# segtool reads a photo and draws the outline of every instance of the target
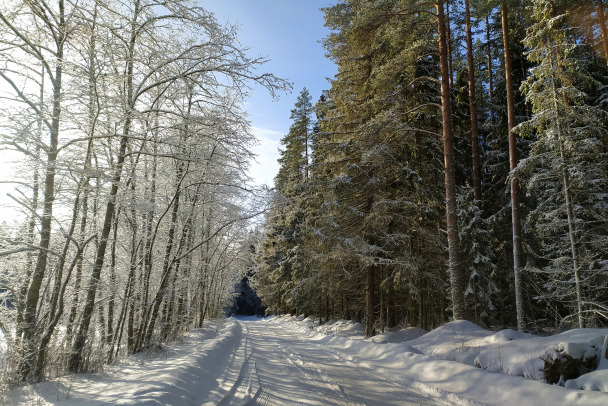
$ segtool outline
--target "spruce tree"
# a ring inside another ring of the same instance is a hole
[[[537,197],[538,205],[528,219],[542,243],[538,263],[546,275],[545,288],[548,292],[540,297],[554,301],[566,301],[571,304],[568,316],[575,316],[580,329],[585,326],[585,312],[594,313],[603,307],[593,303],[598,296],[597,286],[601,259],[605,257],[605,238],[606,219],[603,213],[608,203],[604,190],[608,190],[607,167],[607,149],[608,131],[606,110],[597,105],[600,89],[605,87],[605,75],[595,73],[604,70],[591,49],[577,42],[577,32],[570,26],[567,14],[559,14],[552,1],[534,0],[534,13],[535,22],[524,41],[529,50],[528,59],[537,64],[522,87],[533,108],[534,116],[518,128],[524,134],[536,133],[537,139],[533,144],[530,158],[522,164],[522,171],[528,173],[528,193]]]
[[[327,52],[338,65],[338,73],[329,91],[321,124],[320,148],[314,151],[323,158],[318,163],[327,179],[325,211],[319,220],[324,235],[330,236],[344,263],[356,268],[344,271],[353,282],[365,287],[365,304],[366,334],[373,335],[376,316],[382,321],[390,319],[394,307],[388,304],[404,298],[408,299],[407,317],[414,324],[427,325],[443,319],[442,310],[445,306],[443,291],[445,262],[435,259],[446,258],[441,211],[443,159],[437,133],[442,127],[438,116],[439,92],[435,78],[439,74],[436,58],[432,57],[438,44],[428,29],[434,22],[429,13],[403,12],[404,4],[396,1],[376,2],[351,1],[326,9],[326,25],[335,31],[325,41]]]
[[[301,292],[301,285],[307,274],[307,259],[301,250],[306,246],[302,242],[304,230],[304,211],[306,184],[309,174],[309,156],[310,139],[314,123],[311,99],[308,89],[303,88],[291,113],[292,124],[288,133],[282,138],[281,143],[284,147],[280,152],[279,162],[280,166],[275,182],[275,188],[271,209],[267,218],[267,229],[258,264],[261,276],[272,289],[261,289],[262,294],[266,303],[270,306],[287,309],[300,308],[305,304],[294,296],[295,291]],[[298,297],[309,298],[310,289]]]

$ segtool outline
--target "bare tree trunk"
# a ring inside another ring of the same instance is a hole
[[[114,332],[114,334],[108,355],[108,361],[110,364],[120,351],[120,346],[122,338],[125,322],[129,317],[128,332],[127,343],[127,350],[132,352],[133,340],[132,329],[133,327],[132,312],[129,311],[132,310],[133,295],[136,277],[135,276],[138,265],[138,255],[139,249],[137,228],[135,225],[132,235],[130,268],[124,292],[124,300]]]
[[[139,32],[135,24],[141,11],[139,2],[135,2],[130,36],[128,44],[125,79],[125,99],[124,106],[125,120],[112,181],[112,186],[108,197],[100,241],[96,252],[94,265],[87,289],[86,301],[81,321],[68,362],[68,369],[73,372],[79,372],[82,368],[83,351],[95,305],[95,298],[104,262],[107,244],[112,226],[112,222],[116,208],[116,202],[128,143],[131,133],[131,128],[135,101],[134,96],[134,60],[136,43]]]
[[[100,339],[100,346],[103,348],[105,344],[105,340],[107,335],[106,332],[105,311],[105,307],[103,301],[101,301],[96,305],[98,312],[98,328]],[[98,284],[98,288],[99,290],[99,286]]]
[[[326,322],[328,322],[329,321],[331,316],[330,313],[330,306],[329,295],[325,295],[325,308]]]
[[[525,322],[523,296],[521,275],[522,273],[522,260],[523,255],[519,189],[519,182],[512,172],[510,180],[511,194],[512,224],[513,252],[514,274],[514,284],[516,304],[517,322],[517,329],[522,332],[525,328]],[[518,159],[516,137],[514,132],[515,122],[514,85],[512,75],[512,67],[510,50],[508,20],[508,9],[505,1],[503,1],[501,7],[501,12],[503,35],[505,66],[505,70],[507,93],[508,121],[509,153],[510,161],[510,170],[512,171],[518,166]]]
[[[153,144],[152,175],[150,190],[150,201],[149,203],[150,209],[145,220],[146,228],[144,255],[144,259],[142,271],[143,275],[141,277],[142,283],[141,302],[144,307],[148,305],[149,289],[149,282],[152,269],[152,265],[153,247],[155,238],[154,223],[156,200],[157,155],[157,149],[156,134],[154,134],[155,140]],[[158,117],[155,117],[155,129],[158,128]]]
[[[375,274],[375,270],[373,266],[368,266],[366,270],[366,290],[365,301],[366,305],[365,312],[365,335],[370,337],[375,335],[375,284],[374,278]]]
[[[186,164],[182,162],[178,164],[176,178],[176,191],[172,202],[173,206],[167,243],[165,249],[165,254],[160,285],[156,294],[145,316],[143,317],[138,342],[135,347],[135,352],[149,345],[151,341],[159,311],[164,299],[166,290],[169,285],[170,277],[171,273],[174,269],[174,265],[171,260],[171,254],[173,250],[175,234],[180,204],[181,186],[186,170]]]
[[[486,15],[486,33],[487,55],[488,83],[489,91],[489,102],[491,122],[494,126],[496,120],[493,102],[494,98],[493,79],[493,70],[491,40],[490,31],[489,16]],[[484,140],[484,147],[485,145],[485,138]]]
[[[117,211],[113,225],[113,235],[111,251],[110,280],[110,288],[111,290],[108,305],[107,325],[106,330],[107,334],[105,338],[106,344],[110,346],[112,342],[115,304],[116,280],[116,249],[119,218],[120,214]]]
[[[47,159],[44,184],[43,205],[43,211],[40,223],[40,235],[39,250],[36,263],[26,295],[23,317],[23,322],[21,327],[22,335],[22,348],[25,354],[21,357],[20,374],[21,381],[27,379],[36,361],[36,314],[42,283],[46,270],[52,230],[51,224],[55,191],[56,164],[58,152],[58,145],[61,110],[63,64],[64,48],[66,37],[66,31],[64,9],[64,0],[59,0],[58,27],[48,27],[53,29],[57,28],[56,34],[55,73],[51,79],[53,92],[52,101],[52,117],[49,132],[49,142],[47,146]],[[30,377],[33,381],[37,381],[39,377]]]
[[[476,101],[475,70],[473,54],[473,50],[470,13],[469,0],[465,0],[465,7],[467,55],[468,66],[469,98],[468,96],[471,122],[471,136],[473,176],[474,197],[476,201],[481,201],[481,171],[479,153],[479,145]]]
[[[98,284],[99,284],[104,261],[107,244],[112,226],[112,220],[116,207],[116,199],[118,192],[130,129],[131,121],[130,112],[124,127],[124,135],[121,139],[120,145],[120,149],[114,175],[112,179],[112,186],[108,200],[100,241],[97,249],[94,267],[88,284],[85,305],[81,322],[76,337],[68,364],[69,371],[78,372],[81,370],[82,355],[91,320],[93,313]]]
[[[177,320],[175,320],[175,310],[177,294],[177,287],[180,268],[180,261],[177,261],[174,268],[172,280],[170,284],[170,292],[165,299],[162,313],[163,313],[160,336],[160,341],[166,341],[172,339],[172,335],[175,330],[174,328],[176,324]]]
[[[185,263],[182,267],[182,277],[180,283],[180,288],[177,300],[177,327],[181,333],[181,331],[186,331],[193,318],[192,313],[188,313],[189,311],[194,312],[196,311],[188,305],[188,296],[194,292],[187,281],[193,281],[192,274],[193,274],[192,267],[192,254],[185,259]],[[192,247],[195,236],[195,232],[192,224],[190,226],[186,246],[188,250]],[[197,202],[196,200],[192,202],[194,208]],[[190,302],[193,304],[196,302],[192,301]]]
[[[37,353],[37,360],[34,366],[34,380],[37,382],[43,379],[42,375],[44,366],[45,358],[48,350],[47,346],[50,341],[55,329],[57,322],[63,313],[63,297],[64,289],[61,288],[64,286],[63,274],[70,243],[77,223],[80,204],[80,188],[79,186],[77,192],[73,205],[73,213],[70,228],[66,234],[66,240],[56,267],[54,280],[49,307],[47,324],[39,345]],[[71,277],[71,269],[66,277],[65,284],[67,284]]]
[[[309,142],[308,123],[308,119],[305,119],[306,126],[305,127],[305,174],[305,179],[309,179]]]
[[[58,289],[56,308],[54,312],[50,313],[47,327],[41,337],[37,353],[33,375],[39,382],[43,377],[43,372],[45,364],[46,356],[48,352],[48,346],[50,342],[56,326],[63,314],[65,290],[69,282],[71,273],[76,265],[78,256],[84,248],[93,238],[93,236],[81,244],[77,244],[77,255],[68,269],[65,280]]]
[[[386,317],[386,302],[384,290],[381,286],[380,293],[380,327],[382,335],[385,331]],[[384,272],[381,271],[381,280],[384,280]],[[382,286],[382,281],[380,285]]]
[[[449,77],[449,87],[452,88],[454,87],[454,81],[453,58],[453,50],[452,48],[453,44],[451,28],[450,12],[449,5],[449,0],[444,0],[445,8],[444,21],[446,33],[447,57],[447,61]]]
[[[43,65],[41,70],[39,112],[37,123],[35,158],[32,182],[32,193],[30,218],[28,224],[27,240],[31,245],[35,245],[35,237],[36,226],[38,219],[37,214],[39,206],[40,178],[39,174],[40,156],[42,137],[42,109],[44,102],[45,66]],[[23,317],[25,306],[25,300],[32,273],[33,257],[32,253],[28,252],[26,256],[26,261],[25,268],[26,276],[22,282],[17,303],[17,326],[16,337],[18,338],[22,336]]]
[[[565,199],[567,211],[567,217],[569,233],[569,237],[571,248],[571,252],[573,263],[575,282],[575,286],[577,301],[577,312],[578,328],[584,328],[583,311],[583,299],[581,283],[578,248],[578,244],[576,234],[575,218],[571,193],[570,188],[571,184],[568,171],[567,163],[567,159],[565,155],[562,141],[561,138],[559,144],[561,159],[562,157],[562,174]]]
[[[71,343],[73,332],[73,328],[76,318],[79,302],[80,290],[82,282],[83,260],[83,251],[78,253],[77,259],[76,272],[73,288],[73,295],[72,304],[68,318],[66,334],[66,344]],[[88,181],[83,192],[82,215],[81,214],[79,237],[81,242],[84,242],[87,225],[88,209],[89,186]]]
[[[608,30],[606,22],[603,0],[598,0],[598,16],[601,33],[604,51],[605,56],[608,64]]]
[[[91,35],[89,47],[89,70],[88,93],[88,142],[84,160],[83,173],[78,180],[73,208],[73,213],[70,227],[66,234],[67,237],[62,251],[62,255],[58,262],[56,272],[49,313],[49,322],[44,334],[45,344],[41,343],[38,353],[38,360],[35,368],[36,374],[41,380],[47,347],[59,318],[63,315],[65,286],[70,282],[73,267],[77,266],[77,271],[82,271],[82,265],[86,227],[86,219],[88,207],[88,196],[90,185],[89,175],[93,150],[93,138],[97,121],[96,102],[95,63],[95,29],[96,9],[95,9],[91,31]],[[74,264],[69,270],[64,283],[63,274],[70,242],[73,238],[81,206],[81,194],[84,194],[82,206],[83,210],[80,233],[81,246],[78,247]],[[71,324],[66,335],[69,341],[71,335]],[[76,309],[73,305],[74,315],[70,314],[72,323],[75,316]]]
[[[448,60],[447,39],[444,13],[443,0],[438,0],[436,4],[438,28],[439,32],[439,49],[441,76],[441,96],[444,154],[446,202],[446,214],[448,249],[448,266],[450,278],[453,314],[454,319],[466,319],[466,310],[464,300],[464,283],[459,262],[457,208],[455,182],[455,166],[454,143],[451,116],[450,94]]]

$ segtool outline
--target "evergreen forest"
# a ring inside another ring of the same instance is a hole
[[[606,325],[608,314],[608,37],[603,0],[444,0],[430,2],[410,0],[346,0],[324,9],[325,23],[333,32],[322,41],[328,57],[338,65],[338,73],[316,103],[304,88],[291,112],[292,127],[282,140],[280,168],[264,233],[257,250],[255,284],[266,306],[275,313],[319,315],[322,321],[340,317],[363,322],[368,336],[398,325],[432,329],[452,319],[466,319],[488,328],[511,327],[525,332]]]

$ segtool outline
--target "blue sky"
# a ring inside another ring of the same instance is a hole
[[[255,151],[258,155],[258,164],[253,166],[251,173],[258,182],[272,186],[272,181],[278,169],[277,162],[279,141],[288,131],[291,124],[290,113],[301,90],[307,86],[315,104],[323,90],[328,88],[329,84],[326,78],[332,78],[337,70],[336,66],[324,56],[324,50],[320,42],[329,32],[323,25],[324,21],[320,8],[335,4],[337,0],[199,0],[200,5],[207,10],[215,13],[218,22],[236,24],[241,28],[238,37],[242,45],[250,48],[249,55],[254,56],[266,56],[271,60],[261,69],[265,72],[270,72],[293,83],[292,93],[281,94],[278,100],[273,100],[266,90],[258,86],[254,87],[245,105],[254,132],[260,140],[260,144]]]

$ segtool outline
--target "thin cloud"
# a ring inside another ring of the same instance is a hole
[[[256,155],[255,161],[251,164],[250,173],[256,184],[261,185],[265,184],[272,188],[274,184],[274,179],[278,172],[279,168],[278,164],[280,141],[284,134],[280,132],[264,128],[254,127],[251,130],[258,140],[258,145],[253,147],[253,151]]]

